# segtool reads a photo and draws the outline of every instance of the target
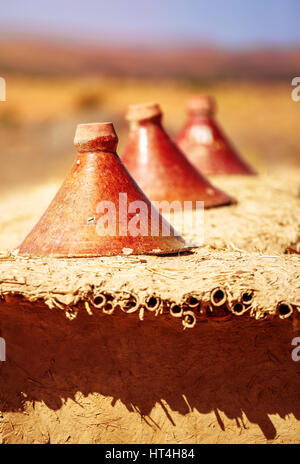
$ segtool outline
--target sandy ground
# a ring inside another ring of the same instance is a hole
[[[240,250],[274,254],[284,253],[287,247],[298,242],[300,234],[300,168],[279,170],[271,175],[251,176],[216,177],[211,179],[213,183],[234,197],[238,201],[236,205],[206,210],[204,217],[204,230],[197,231],[192,227],[193,223],[188,214],[185,227],[182,215],[167,215],[178,231],[182,232],[186,239],[194,243],[212,246],[218,249]],[[10,250],[18,246],[40,217],[47,207],[61,184],[55,182],[34,186],[27,186],[2,195],[0,203],[0,251]]]
[[[220,323],[203,323],[184,333],[173,321],[149,319],[141,323],[133,316],[124,315],[91,317],[84,311],[72,323],[61,313],[46,311],[37,306],[9,305],[1,308],[1,333],[5,336],[8,347],[8,359],[0,368],[0,442],[5,443],[178,443],[300,443],[299,365],[291,359],[291,340],[295,335],[289,321],[264,322],[237,320]]]

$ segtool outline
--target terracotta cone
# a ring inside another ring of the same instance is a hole
[[[160,202],[165,200],[169,202],[178,201],[183,205],[183,201],[192,201],[195,208],[196,201],[204,201],[204,207],[210,207],[224,205],[230,203],[232,199],[223,192],[215,188],[190,162],[166,133],[161,123],[162,115],[160,107],[155,103],[142,104],[129,106],[126,118],[130,123],[130,129],[127,143],[123,155],[122,160],[134,178],[151,200]]]
[[[255,172],[240,156],[221,130],[216,122],[214,118],[216,105],[214,99],[209,96],[199,96],[190,99],[187,106],[188,116],[186,123],[178,135],[176,139],[177,144],[184,152],[192,163],[202,172],[206,175],[221,174],[255,174]]]
[[[81,124],[77,128],[74,142],[78,151],[78,155],[72,168],[52,202],[42,217],[20,246],[17,252],[22,255],[34,256],[73,257],[83,257],[136,254],[163,254],[176,253],[191,248],[160,215],[130,175],[116,153],[118,139],[112,123]],[[104,226],[101,221],[108,210],[102,209],[98,205],[108,205],[104,201],[113,203],[116,212],[109,213],[109,220],[116,216],[116,226],[115,231],[108,220]],[[142,202],[146,207],[146,214],[138,216],[139,210],[130,210],[128,215],[124,204],[124,197],[127,193],[127,207],[134,201]],[[132,219],[137,222],[133,230],[141,229],[141,234],[134,236],[128,232],[132,224]],[[110,236],[102,230],[109,225]],[[170,231],[167,236],[168,226]],[[120,200],[120,192],[123,199]]]

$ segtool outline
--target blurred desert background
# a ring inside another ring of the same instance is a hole
[[[260,174],[284,173],[287,185],[289,173],[295,178],[300,162],[300,148],[299,125],[300,103],[292,100],[292,79],[299,74],[300,52],[300,35],[296,18],[299,5],[295,0],[269,2],[265,0],[251,5],[235,0],[230,0],[224,4],[221,0],[205,1],[172,2],[168,0],[162,4],[155,0],[150,5],[133,0],[126,5],[121,1],[116,0],[110,4],[88,0],[85,5],[68,1],[38,2],[31,0],[23,5],[14,0],[2,7],[0,22],[0,76],[6,80],[6,101],[0,103],[0,182],[2,247],[13,247],[33,225],[48,204],[73,162],[76,154],[72,143],[77,123],[111,121],[115,124],[119,139],[118,152],[121,156],[127,134],[127,125],[124,116],[128,104],[150,101],[160,102],[164,113],[164,124],[170,135],[174,136],[185,120],[185,107],[188,97],[197,94],[210,94],[216,98],[218,106],[218,120],[241,154]]]
[[[123,116],[128,104],[154,100],[162,104],[165,125],[171,135],[176,133],[184,121],[186,100],[191,95],[201,93],[214,95],[218,103],[218,118],[223,127],[243,156],[261,172],[300,164],[300,148],[299,125],[300,104],[291,100],[292,78],[299,75],[300,41],[294,20],[299,6],[293,0],[286,2],[255,2],[250,8],[243,2],[230,1],[225,8],[223,2],[187,2],[191,12],[186,11],[182,2],[152,2],[151,8],[134,0],[125,8],[123,2],[115,1],[110,7],[101,2],[88,1],[86,7],[76,5],[73,12],[68,1],[62,2],[58,16],[55,12],[55,3],[43,2],[43,7],[32,1],[16,10],[12,4],[3,6],[0,35],[0,76],[5,77],[7,88],[7,102],[0,102],[0,190],[2,194],[20,187],[44,183],[50,180],[56,182],[61,181],[69,168],[75,155],[72,142],[77,122],[114,121],[119,137],[119,153],[121,155],[128,129]],[[236,27],[235,36],[231,31],[231,23]],[[268,13],[268,20],[263,21],[263,13]]]
[[[165,125],[171,135],[177,133],[185,118],[185,106],[187,98],[194,94],[210,94],[216,97],[218,104],[218,119],[241,153],[262,173],[286,165],[300,165],[300,150],[299,121],[300,105],[291,99],[291,80],[297,70],[296,66],[300,61],[300,51],[281,53],[265,52],[266,60],[262,65],[263,71],[258,68],[262,58],[260,53],[252,54],[252,78],[247,77],[248,62],[247,53],[240,55],[244,68],[236,70],[236,57],[229,53],[225,64],[223,55],[214,50],[194,50],[186,64],[187,56],[183,49],[171,60],[167,51],[151,51],[148,61],[139,60],[139,54],[129,50],[93,51],[92,58],[90,48],[83,49],[77,63],[72,56],[77,57],[76,48],[62,49],[53,45],[33,42],[19,46],[15,43],[0,44],[0,69],[4,69],[7,86],[7,101],[0,103],[1,168],[0,173],[0,188],[2,192],[23,185],[30,185],[50,180],[62,180],[75,155],[72,144],[76,123],[103,121],[113,121],[119,136],[119,154],[121,154],[127,133],[127,125],[124,116],[128,104],[154,100],[162,104]],[[273,62],[278,62],[279,72]]]

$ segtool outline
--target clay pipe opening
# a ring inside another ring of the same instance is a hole
[[[277,309],[279,313],[279,317],[282,319],[284,319],[290,317],[293,312],[293,308],[291,304],[286,302],[279,302],[277,306]]]
[[[241,315],[247,310],[243,304],[244,303],[238,302],[234,304],[233,305],[231,309],[232,309],[232,313],[234,313],[236,315]]]
[[[252,290],[248,290],[248,291],[242,293],[241,297],[242,301],[245,305],[250,305],[252,303],[253,299],[253,292]]]
[[[119,305],[122,311],[126,313],[132,313],[136,311],[139,307],[139,303],[137,298],[134,294],[130,294],[124,298],[120,300]]]
[[[182,323],[185,328],[192,328],[194,327],[196,323],[196,319],[195,314],[191,311],[185,311],[183,314],[183,318]]]
[[[188,295],[185,300],[186,307],[187,306],[191,308],[195,308],[199,305],[199,301],[197,297],[193,295]]]
[[[115,305],[112,299],[111,301],[107,301],[105,305],[102,310],[104,314],[106,314],[110,315],[114,312],[115,308]]]
[[[100,293],[90,300],[93,306],[99,309],[103,308],[105,305],[107,301],[106,296],[104,294]]]
[[[150,311],[154,311],[158,309],[161,303],[161,299],[157,296],[153,295],[149,296],[145,299],[145,307]]]
[[[181,317],[183,313],[183,308],[177,304],[175,303],[173,303],[170,308],[170,314],[174,317]]]
[[[226,290],[221,287],[217,287],[211,291],[210,300],[211,298],[211,303],[215,306],[221,306],[225,304],[227,300]]]

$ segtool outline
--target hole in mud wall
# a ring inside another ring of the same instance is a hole
[[[226,301],[227,297],[226,296],[225,290],[224,290],[221,288],[217,288],[211,291],[211,301],[215,306],[219,306],[223,305]]]
[[[179,305],[175,304],[173,304],[170,309],[170,312],[172,316],[177,317],[181,317],[183,311],[181,307]]]
[[[107,302],[106,303],[103,308],[103,313],[106,314],[112,314],[115,308],[113,304],[113,301],[112,300]]]
[[[293,312],[293,310],[292,306],[288,303],[279,303],[277,307],[279,314],[282,318],[286,318],[290,316]]]
[[[241,303],[235,303],[233,306],[233,312],[237,314],[239,314],[243,312],[244,308],[243,304]]]
[[[94,297],[91,301],[94,307],[100,309],[102,309],[104,313],[111,314],[111,313],[113,309],[113,300],[114,300],[113,296],[105,293],[100,293]]]
[[[242,295],[242,299],[243,303],[248,304],[250,304],[252,302],[253,296],[253,292],[249,291],[251,292],[244,292]]]
[[[104,295],[99,295],[95,297],[93,301],[94,306],[99,307],[105,306],[104,305],[106,301],[106,299]]]
[[[197,298],[194,296],[189,296],[186,300],[186,304],[190,307],[194,307],[198,306],[199,302],[198,298]]]
[[[185,318],[186,323],[192,324],[194,321],[194,317],[191,315],[186,315]]]
[[[189,328],[193,328],[195,326],[196,322],[196,318],[193,312],[185,312],[184,314],[184,318],[182,322],[184,326],[184,327]]]
[[[127,312],[129,312],[137,308],[138,304],[136,297],[132,296],[127,299],[123,300],[121,300],[120,304],[122,311]]]
[[[94,298],[90,299],[90,300],[92,304],[96,308],[100,309],[104,307],[106,302],[109,298],[105,297],[107,296],[102,293],[97,294],[99,295],[94,296]]]
[[[153,296],[148,297],[145,302],[146,303],[146,307],[151,310],[151,309],[153,310],[157,308],[159,306],[160,302],[159,298],[156,298],[158,297],[151,295]]]

